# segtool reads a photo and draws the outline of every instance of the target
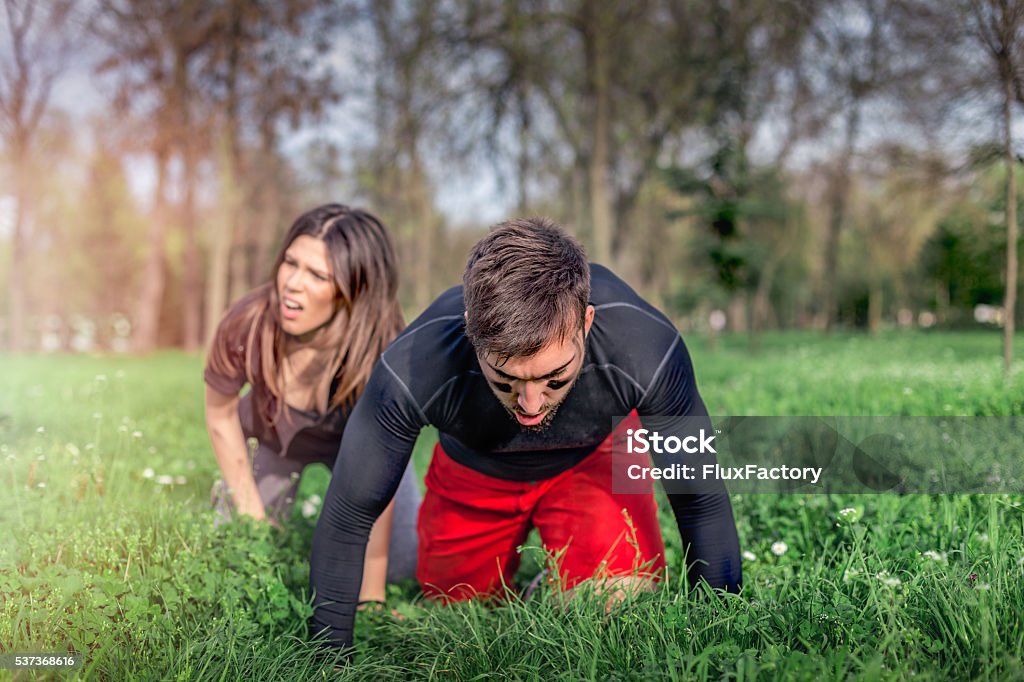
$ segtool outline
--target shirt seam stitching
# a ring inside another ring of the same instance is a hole
[[[677,330],[669,323],[657,315],[634,304],[623,302],[612,302],[595,306],[595,311],[615,307],[624,307],[629,308],[649,317],[663,326],[677,333]]]
[[[458,375],[452,377],[441,385],[441,386],[428,400],[423,407],[424,412],[429,409],[432,403],[439,398],[442,393],[447,389],[450,384],[458,379]]]
[[[430,423],[424,412],[420,407],[409,388],[389,364],[382,354],[380,361],[382,365],[394,378],[398,383],[416,410],[423,423]]]
[[[666,352],[654,373],[650,382],[650,383],[644,391],[644,399],[645,399],[653,386],[660,376],[661,373],[667,363],[669,358],[677,344],[681,342],[681,337],[677,335],[675,339]]]

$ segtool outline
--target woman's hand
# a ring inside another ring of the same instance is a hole
[[[231,501],[237,513],[268,522],[278,528],[282,526],[274,519],[268,518],[253,475],[248,451],[238,414],[239,396],[223,394],[206,385],[205,400],[205,415],[208,434]]]
[[[363,577],[359,598],[360,602],[384,602],[386,585],[386,578],[391,531],[395,503],[393,499],[374,524],[367,545],[364,564]]]

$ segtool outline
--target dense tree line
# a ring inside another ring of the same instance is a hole
[[[582,237],[595,261],[608,262],[690,328],[704,329],[716,309],[735,332],[790,327],[879,329],[891,324],[959,325],[982,323],[1003,325],[1009,339],[1015,317],[1018,185],[1014,122],[1024,101],[1024,2],[1006,0],[813,0],[809,2],[658,0],[421,0],[366,2],[216,0],[212,2],[3,0],[0,77],[3,184],[11,225],[0,233],[3,275],[10,284],[2,307],[4,345],[34,349],[45,334],[71,344],[70,318],[94,321],[102,344],[126,336],[137,351],[168,344],[198,349],[229,302],[266,277],[273,250],[290,217],[311,203],[340,198],[378,211],[396,235],[404,265],[404,299],[411,314],[458,278],[466,248],[487,225],[443,209],[442,195],[473,191],[480,177],[495,179],[494,199],[510,214],[550,214]],[[53,96],[73,61],[104,103],[99,114],[86,118]]]

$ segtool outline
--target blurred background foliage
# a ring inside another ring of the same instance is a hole
[[[266,278],[281,235],[299,212],[330,199],[369,207],[390,226],[402,258],[402,298],[410,320],[439,292],[459,281],[468,247],[495,221],[517,215],[550,214],[583,240],[593,260],[608,264],[674,317],[685,333],[748,333],[756,346],[761,330],[912,327],[1012,326],[1016,284],[1018,152],[1013,130],[1024,101],[1020,73],[1024,52],[1024,2],[981,0],[640,1],[546,0],[269,1],[3,0],[0,35],[0,281],[8,283],[0,304],[0,345],[15,350],[201,348],[229,303]]]

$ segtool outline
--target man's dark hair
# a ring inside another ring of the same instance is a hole
[[[581,244],[549,218],[514,219],[498,224],[473,247],[463,276],[467,335],[478,351],[495,354],[504,359],[532,356],[553,341],[562,341],[582,328],[590,293],[590,272],[587,257]]]

